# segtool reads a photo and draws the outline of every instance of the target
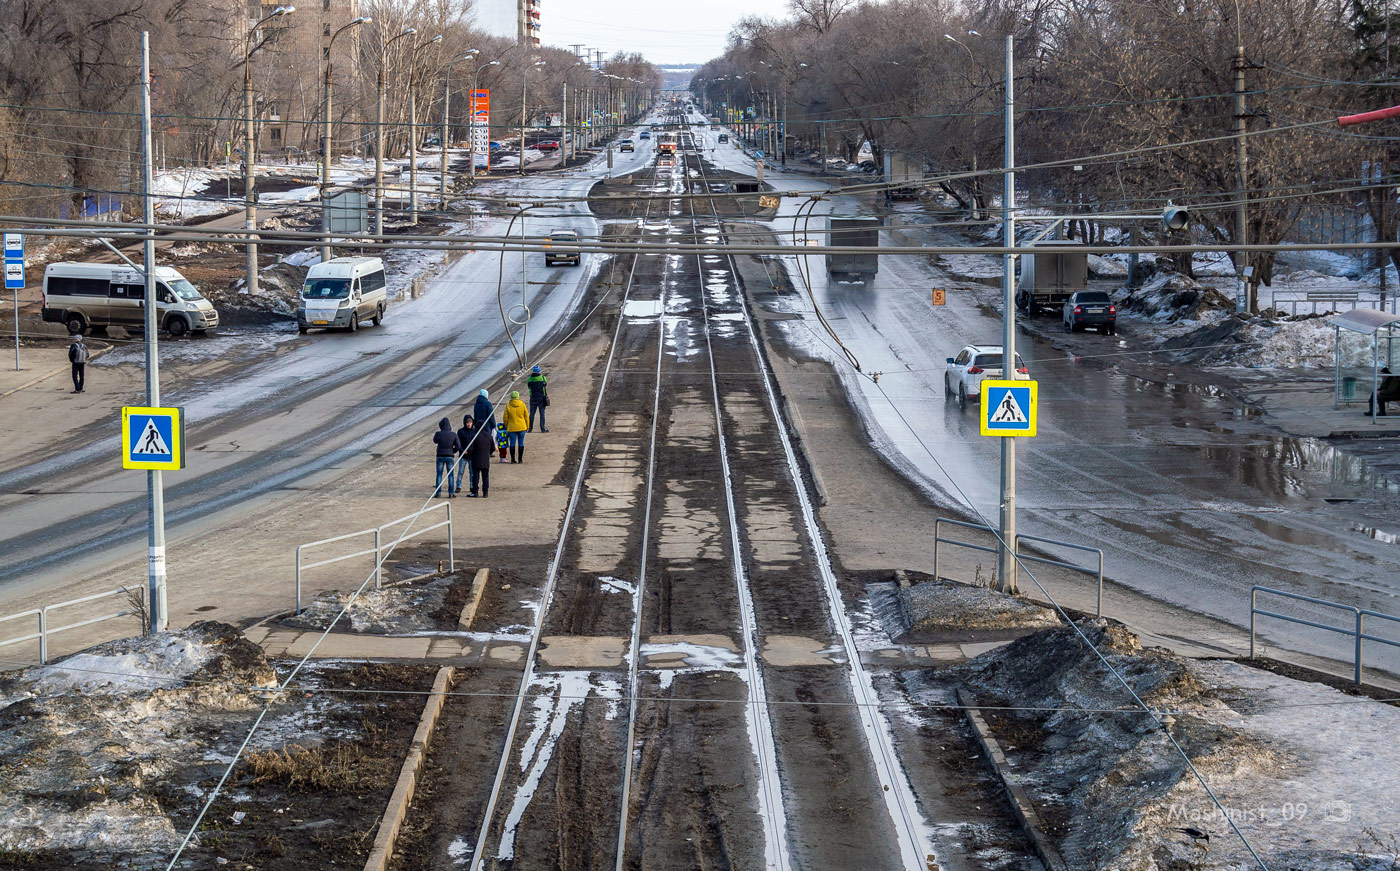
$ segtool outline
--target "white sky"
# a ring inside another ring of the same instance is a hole
[[[550,46],[561,47],[577,44],[603,50],[606,56],[618,51],[637,51],[658,65],[704,62],[722,53],[729,29],[746,14],[777,18],[786,14],[786,0],[628,0],[543,0],[540,17],[542,41]]]

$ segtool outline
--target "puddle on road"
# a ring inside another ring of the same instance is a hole
[[[628,300],[623,306],[622,314],[626,317],[639,318],[658,317],[662,313],[664,304],[661,300]]]

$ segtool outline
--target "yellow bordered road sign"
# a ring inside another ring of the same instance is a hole
[[[127,469],[156,470],[177,470],[184,467],[184,420],[182,407],[122,407],[122,466]]]
[[[1037,381],[984,380],[981,384],[980,431],[982,436],[1019,436],[1032,437],[1036,435],[1038,390]]]

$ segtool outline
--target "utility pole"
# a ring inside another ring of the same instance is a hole
[[[1015,507],[1016,473],[1016,437],[1004,437],[1000,440],[1001,478],[1000,532],[1002,541],[998,553],[997,591],[1014,595],[1018,593],[1017,570],[1014,551],[1016,538]],[[1005,110],[1004,122],[1005,156],[1004,188],[1002,201],[1003,245],[1009,249],[1015,245],[1014,215],[1015,187],[1014,92],[1013,37],[1008,34],[1005,43]],[[1016,373],[1015,257],[1010,253],[1003,255],[1003,378],[1013,381]]]
[[[161,404],[158,365],[157,330],[158,326],[155,269],[155,240],[150,225],[154,224],[154,199],[151,106],[152,91],[150,69],[149,33],[143,31],[141,38],[142,98],[142,164],[143,222],[148,225],[143,243],[144,289],[144,331],[147,407],[158,408]],[[147,472],[148,508],[148,605],[149,629],[152,634],[165,631],[168,625],[163,498],[163,472],[151,469]]]
[[[327,196],[330,185],[329,165],[332,157],[332,142],[333,48],[335,39],[342,33],[351,28],[370,21],[368,17],[358,17],[334,32],[327,43],[325,61],[323,137],[321,185],[320,193],[322,217],[322,227],[324,236],[321,254],[322,263],[332,258],[329,208]]]
[[[383,236],[384,206],[383,166],[384,138],[384,100],[389,46],[396,40],[416,34],[416,28],[410,28],[382,43],[377,81],[375,168],[375,235]]]
[[[412,47],[410,52],[409,83],[409,142],[410,164],[410,224],[416,226],[418,222],[418,190],[417,181],[418,173],[417,150],[416,94],[417,54],[431,45],[441,41],[443,37],[439,34],[421,46]]]
[[[1234,94],[1236,129],[1236,156],[1239,191],[1236,208],[1236,245],[1248,245],[1247,216],[1248,189],[1246,112],[1245,97],[1245,72],[1246,66],[1238,2],[1235,7],[1236,14],[1237,45],[1233,63],[1234,73]],[[1236,312],[1254,311],[1256,307],[1253,298],[1251,276],[1246,274],[1248,259],[1247,251],[1239,251],[1236,264]]]

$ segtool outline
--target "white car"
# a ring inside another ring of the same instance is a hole
[[[1003,378],[1002,345],[967,345],[954,357],[946,358],[947,366],[944,379],[945,399],[950,400],[956,398],[960,408],[965,408],[968,402],[980,400],[982,381],[988,379],[999,380]],[[1021,356],[1016,354],[1016,370],[1009,380],[1030,380],[1030,375]]]

